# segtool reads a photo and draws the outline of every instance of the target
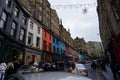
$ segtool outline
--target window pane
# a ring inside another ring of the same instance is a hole
[[[21,34],[25,35],[24,34],[24,29],[21,29]]]
[[[38,34],[40,34],[40,29],[39,25],[37,30]]]
[[[25,31],[24,29],[21,29],[20,34],[20,40],[23,41],[24,41],[24,37]]]
[[[17,18],[19,13],[19,12],[18,8],[15,8],[14,14]]]
[[[1,20],[0,23],[0,28],[2,28],[3,30],[4,23],[5,22]]]
[[[28,38],[28,44],[31,45],[32,45],[33,38],[33,34],[31,33],[29,33]]]
[[[23,41],[24,37],[23,35],[20,35],[20,40]]]
[[[44,32],[44,37],[46,37],[46,32]]]
[[[31,3],[29,3],[28,8],[29,11],[31,11],[32,7]]]
[[[16,25],[14,21],[12,24],[12,28],[15,29],[16,27]]]
[[[41,15],[39,15],[39,19],[41,22],[42,18]]]
[[[11,28],[10,35],[15,36],[16,24],[17,23],[13,22]]]
[[[15,30],[11,29],[10,34],[11,35],[13,36],[14,35],[14,31]]]
[[[42,12],[42,7],[40,7],[40,12]]]
[[[33,22],[30,22],[30,29],[33,29]]]
[[[6,13],[4,11],[2,14],[2,18],[5,22],[6,20]]]
[[[26,22],[27,18],[24,16],[23,15],[22,23],[25,24],[26,24]]]
[[[36,46],[39,47],[40,43],[40,38],[38,36],[36,39]]]
[[[4,28],[5,24],[5,23],[7,19],[6,20],[7,17],[6,13],[4,12],[3,12],[1,17],[0,24],[0,28]]]

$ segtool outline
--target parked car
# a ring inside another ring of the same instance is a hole
[[[75,68],[72,72],[76,74],[81,75],[88,76],[88,71],[83,64],[75,64]]]
[[[43,67],[43,70],[46,71],[53,71],[57,70],[55,64],[45,63]]]
[[[84,76],[81,76],[70,73],[58,71],[55,72],[47,72],[33,73],[27,73],[21,74],[23,73],[17,73],[12,75],[7,79],[10,80],[93,80],[89,78]]]
[[[40,72],[44,70],[39,68],[38,68],[32,65],[23,65],[19,70],[18,68],[17,73],[25,73],[36,72]]]

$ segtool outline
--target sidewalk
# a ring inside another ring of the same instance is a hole
[[[101,70],[102,73],[105,79],[106,80],[114,80],[113,74],[111,70],[110,66],[106,66],[106,71]]]

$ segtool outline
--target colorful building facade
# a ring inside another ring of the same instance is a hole
[[[31,17],[29,19],[27,33],[26,46],[27,44],[26,50],[25,63],[28,64],[30,62],[34,62],[34,61],[38,63],[39,63],[40,60],[41,62],[41,48],[42,46],[41,45],[42,41],[41,43],[42,30],[41,25],[37,22],[36,21],[36,20]]]
[[[43,27],[42,28],[42,58],[43,62],[47,62],[46,61],[48,62],[52,62],[52,33]]]

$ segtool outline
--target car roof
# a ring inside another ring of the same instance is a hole
[[[54,72],[47,72],[33,73],[24,74],[22,75],[21,73],[21,77],[23,77],[19,80],[93,80],[89,78],[88,77],[82,76],[79,75],[66,72],[61,72],[63,71],[59,72],[61,71],[58,71]]]

